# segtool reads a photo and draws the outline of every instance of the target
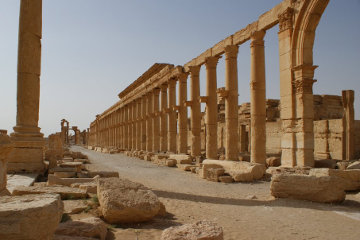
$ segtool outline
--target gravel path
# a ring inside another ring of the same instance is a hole
[[[104,154],[85,149],[74,145],[71,150],[80,151],[89,156],[92,164],[88,167],[92,169],[118,171],[120,176],[141,183],[154,190],[166,207],[172,218],[161,221],[157,221],[137,227],[143,232],[139,240],[154,239],[159,239],[162,229],[171,226],[204,219],[213,220],[223,227],[226,240],[253,239],[359,239],[360,233],[360,199],[356,200],[355,195],[348,195],[346,201],[340,205],[319,204],[310,202],[285,199],[274,199],[269,195],[269,182],[243,183],[236,183],[228,184],[211,182],[201,179],[197,175],[174,168],[163,167],[137,158],[128,157],[122,154]],[[116,230],[112,239],[136,239],[134,233],[127,228]]]

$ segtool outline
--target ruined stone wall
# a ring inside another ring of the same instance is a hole
[[[336,119],[339,119],[343,117],[343,113],[344,113],[342,101],[342,96],[330,95],[314,95],[314,120]]]

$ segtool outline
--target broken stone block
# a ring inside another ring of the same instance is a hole
[[[94,177],[98,175],[102,178],[117,177],[117,178],[119,177],[119,173],[114,171],[88,171],[88,176],[90,177]]]
[[[333,203],[342,202],[345,198],[345,194],[343,182],[340,177],[328,176],[319,176],[321,177],[314,176],[295,174],[280,174],[278,175],[274,175],[272,178],[270,187],[271,195],[278,198],[290,198],[325,203]]]
[[[219,181],[219,177],[223,175],[224,175],[225,171],[224,168],[220,167],[222,168],[210,168],[205,171],[207,171],[206,178],[207,180],[217,182]]]
[[[64,207],[64,213],[71,214],[76,214],[81,212],[85,210],[88,206],[84,200],[65,200],[63,201]]]
[[[266,165],[269,167],[277,167],[281,165],[281,161],[280,157],[270,157],[266,159]]]
[[[93,217],[89,217],[91,218],[80,219],[82,220],[70,221],[64,222],[59,224],[59,225],[55,232],[56,235],[70,236],[81,237],[89,237],[104,240],[106,239],[107,231],[107,225],[99,218]]]
[[[360,169],[344,170],[332,169],[324,168],[320,168],[318,169],[311,169],[309,175],[318,177],[325,176],[334,176],[343,179],[342,183],[343,183],[345,191],[349,191],[358,190],[360,189]]]
[[[177,164],[177,167],[182,170],[186,171],[190,171],[191,169],[191,167],[195,166],[191,164]]]
[[[37,195],[13,196],[0,197],[0,240],[10,240],[19,239],[23,240],[52,239],[55,231],[61,219],[63,211],[63,204],[58,194],[41,194]]]
[[[166,160],[165,161],[165,165],[168,167],[175,167],[177,162],[175,161],[177,160],[172,159],[168,159]]]
[[[89,183],[83,183],[79,185],[79,189],[86,191],[86,193],[90,193],[97,194],[97,184],[96,182],[93,182]]]
[[[317,168],[326,168],[335,169],[337,165],[337,161],[333,159],[322,159],[320,160],[314,160],[314,167]]]
[[[192,162],[191,156],[190,155],[182,154],[170,154],[168,159],[171,159],[176,160],[177,164],[191,164]]]
[[[161,240],[217,240],[223,240],[223,229],[216,224],[212,222],[202,220],[204,221],[199,221],[193,224],[186,224],[181,226],[173,227],[168,228],[163,231],[161,236]]]
[[[203,161],[203,168],[210,164],[211,165],[217,165],[222,167],[225,169],[225,173],[229,174],[234,180],[236,182],[248,182],[261,179],[265,173],[266,169],[265,165],[261,164],[252,163],[241,161],[232,161],[212,160],[208,160],[208,159]]]
[[[82,163],[80,162],[64,162],[66,163],[62,163],[61,162],[60,167],[67,168],[76,168],[76,172],[81,172],[82,169],[84,169],[84,167]]]
[[[69,172],[71,171],[64,172],[60,172],[56,171],[58,172],[54,172],[54,176],[61,178],[71,178],[76,177],[76,172]]]
[[[54,185],[58,185],[71,186],[71,184],[76,183],[82,183],[93,182],[94,180],[94,178],[59,178],[53,175],[54,174],[49,174],[48,176],[48,180],[47,185],[49,186]]]
[[[346,169],[350,169],[348,170],[353,169],[360,169],[360,161],[356,161],[348,165]]]
[[[142,222],[150,220],[157,215],[160,209],[160,202],[157,196],[150,190],[141,184],[130,181],[126,179],[114,178],[102,178],[97,180],[98,186],[97,193],[101,210],[105,220],[109,223],[133,223]]]
[[[27,186],[29,187],[23,186],[17,186],[13,191],[12,195],[16,196],[20,196],[30,194],[56,193],[60,195],[62,200],[63,199],[82,199],[87,198],[87,194],[85,190],[82,190],[65,186],[48,186],[44,187],[40,186]]]
[[[232,183],[233,182],[233,178],[231,176],[227,176],[225,175],[223,176],[219,176],[219,178],[218,178],[220,182],[225,183]]]
[[[49,169],[49,173],[52,174],[55,172],[76,172],[77,170],[76,168],[66,167],[67,168],[63,167],[57,167]]]

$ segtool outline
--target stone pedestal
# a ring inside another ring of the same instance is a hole
[[[205,118],[206,130],[206,159],[217,159],[217,149],[218,151],[217,142],[217,120],[218,116],[217,95],[217,80],[216,69],[219,57],[208,57],[205,62],[207,74],[206,79],[206,114]]]
[[[251,111],[251,162],[256,163],[266,164],[266,95],[265,72],[265,60],[264,41],[265,31],[259,31],[254,33],[251,37],[251,80],[250,84],[251,98]]]
[[[6,188],[7,182],[7,166],[8,158],[7,158],[9,154],[13,149],[13,145],[11,142],[10,137],[5,134],[1,133],[0,134],[0,196],[6,195],[10,195]]]
[[[16,126],[13,128],[15,132],[10,135],[14,144],[14,148],[9,157],[8,172],[43,172],[45,167],[43,160],[43,152],[44,142],[43,135],[38,127],[39,113],[40,85],[41,52],[42,22],[42,0],[22,0],[20,8],[19,33],[18,60],[17,95],[17,113]]]
[[[226,93],[225,104],[225,129],[226,133],[225,148],[225,160],[238,160],[238,144],[237,146],[238,138],[238,81],[237,62],[238,46],[234,45],[230,45],[225,48],[225,89]]]
[[[187,132],[187,108],[185,104],[185,103],[187,99],[187,74],[183,73],[185,74],[181,74],[178,78],[179,84],[178,92],[179,90],[178,99],[179,108],[178,115],[178,124],[179,134],[178,149],[178,153],[181,154],[187,154],[187,148],[188,144],[187,137],[188,139]]]
[[[201,155],[201,139],[200,135],[201,129],[201,108],[199,99],[200,95],[200,79],[199,81],[200,66],[191,66],[190,69],[190,73],[191,79],[190,83],[191,105],[191,155],[195,157]]]

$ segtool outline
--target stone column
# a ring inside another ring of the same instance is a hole
[[[217,149],[218,151],[217,142],[217,120],[218,116],[217,95],[217,76],[216,69],[219,57],[208,57],[205,63],[207,75],[206,78],[206,114],[205,118],[206,128],[206,159],[217,159]]]
[[[152,152],[152,142],[153,138],[152,125],[152,118],[153,108],[152,101],[153,95],[152,93],[148,93],[147,96],[147,107],[146,126],[146,151],[148,152]]]
[[[265,72],[265,60],[264,41],[265,31],[258,31],[253,33],[251,37],[251,80],[250,84],[251,100],[250,106],[251,118],[251,162],[255,163],[266,164],[266,95]]]
[[[176,118],[176,113],[174,110],[174,108],[176,104],[176,80],[171,78],[168,82],[169,89],[169,93],[168,97],[169,107],[168,112],[169,110],[168,117],[168,151],[175,153],[176,151],[176,137],[177,133]]]
[[[190,75],[191,79],[190,83],[191,111],[191,155],[195,157],[201,155],[201,139],[200,135],[201,129],[201,108],[199,99],[200,97],[200,79],[199,81],[200,66],[191,66],[190,69]]]
[[[146,103],[146,95],[142,96],[142,118],[141,125],[142,123],[141,130],[141,142],[142,150],[146,151],[146,134],[147,136],[146,127],[146,110],[147,112]]]
[[[45,168],[43,160],[43,152],[44,142],[43,135],[38,127],[39,113],[40,85],[41,61],[42,16],[42,0],[21,0],[20,9],[19,29],[18,52],[17,87],[17,112],[16,125],[14,131],[11,135],[12,142],[14,143],[14,149],[9,156],[8,172],[43,172]]]
[[[225,145],[225,160],[238,160],[238,104],[238,83],[237,62],[238,46],[234,45],[230,45],[225,48],[225,71],[226,69],[225,78],[225,89],[226,93],[225,104],[225,130],[226,134]]]
[[[342,96],[344,111],[343,121],[344,131],[344,138],[343,142],[344,144],[343,159],[348,160],[353,160],[354,158],[354,149],[355,145],[354,132],[355,131],[354,126],[354,91],[352,90],[346,90],[342,91]]]
[[[242,152],[247,152],[248,147],[246,143],[246,125],[240,125],[239,128],[240,145],[240,147],[239,151]]]
[[[136,137],[137,141],[136,148],[138,151],[142,149],[141,146],[141,113],[142,115],[141,108],[141,98],[138,98],[136,102],[137,102],[137,120],[136,124],[137,128],[136,132],[137,136]]]
[[[293,20],[293,11],[289,7],[286,11],[279,15],[279,31],[278,35],[279,47],[279,60],[280,82],[280,107],[281,105],[280,115],[282,127],[281,146],[282,150],[281,159],[281,165],[285,167],[292,167],[296,166],[296,142],[294,129],[295,123],[295,107],[293,82],[292,67],[290,63],[292,62],[292,52],[291,45],[292,41],[293,25],[292,18]]]
[[[129,140],[128,129],[128,105],[125,105],[124,110],[125,115],[124,124],[124,132],[125,130],[124,139],[124,148],[125,150],[129,150],[129,146],[128,142],[129,144],[128,138]]]
[[[162,86],[161,84],[161,109],[160,128],[160,150],[164,152],[165,152],[168,150],[167,145],[168,123],[167,112],[166,114],[168,106],[167,105],[167,84],[163,84]]]
[[[296,111],[296,124],[295,128],[296,130],[295,134],[296,144],[296,165],[301,167],[305,166],[312,167],[314,166],[314,134],[313,130],[314,104],[312,86],[315,81],[313,79],[314,71],[317,66],[302,66],[293,67],[295,81],[294,82],[295,91]]]
[[[178,118],[179,140],[178,147],[178,153],[187,154],[188,139],[187,132],[187,109],[186,105],[187,97],[187,78],[188,74],[186,73],[182,73],[177,78],[179,82],[178,93],[178,101],[179,105]]]
[[[10,195],[10,194],[6,188],[7,182],[7,165],[8,159],[7,157],[9,154],[13,149],[13,143],[12,145],[10,138],[6,135],[5,131],[4,133],[0,132],[0,197],[6,195]]]
[[[135,115],[137,115],[136,106],[136,101],[133,101],[132,104],[132,124],[131,122],[132,128],[132,151],[135,151],[136,149],[136,120],[137,116]]]
[[[128,141],[128,150],[131,151],[132,149],[132,129],[133,109],[132,102],[131,102],[127,105],[129,105],[128,110],[128,138],[129,138]]]
[[[120,110],[120,147],[123,151],[124,147],[124,107],[121,107]]]
[[[152,120],[153,126],[152,125],[153,129],[153,152],[159,152],[160,150],[160,125],[159,112],[160,114],[159,107],[159,98],[160,88],[155,88],[153,91],[153,122]]]

